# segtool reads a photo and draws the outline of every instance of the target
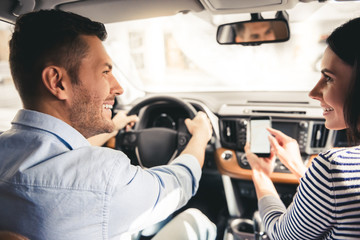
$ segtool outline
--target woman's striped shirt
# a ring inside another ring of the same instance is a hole
[[[313,161],[311,166],[301,180],[296,194],[291,205],[286,209],[282,202],[277,198],[273,196],[266,196],[259,200],[259,210],[264,222],[267,232],[271,239],[338,239],[360,239],[360,146],[349,148],[333,149],[323,154],[319,154]]]

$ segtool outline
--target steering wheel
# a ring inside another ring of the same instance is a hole
[[[180,129],[176,130],[162,127],[151,128],[139,129],[127,132],[123,131],[118,133],[116,140],[120,146],[134,149],[139,165],[146,168],[167,164],[177,157],[186,146],[192,135],[185,129]],[[179,98],[167,96],[156,96],[154,97],[150,97],[143,100],[134,106],[129,111],[127,115],[132,115],[138,113],[143,107],[161,102],[175,104],[183,108],[187,113],[189,118],[193,119],[197,112],[193,106]]]

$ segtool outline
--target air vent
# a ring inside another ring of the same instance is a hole
[[[300,114],[305,115],[306,113],[306,111],[284,111],[268,110],[252,110],[252,113],[257,113],[274,114]]]
[[[223,141],[227,143],[232,143],[236,144],[236,121],[234,120],[222,120],[222,133]]]
[[[314,148],[321,148],[325,147],[329,131],[330,130],[326,129],[324,124],[314,124],[313,126],[311,142],[311,147]]]
[[[247,103],[250,104],[273,104],[271,105],[276,104],[287,104],[285,105],[292,104],[296,104],[296,105],[300,104],[304,104],[308,105],[310,103],[307,101],[260,101],[248,100]]]

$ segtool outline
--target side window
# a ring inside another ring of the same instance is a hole
[[[19,95],[14,86],[11,76],[8,59],[9,55],[9,50],[8,43],[11,36],[12,30],[12,25],[0,21],[0,132],[4,131],[10,128],[11,124],[10,124],[17,111],[21,108],[21,103]]]

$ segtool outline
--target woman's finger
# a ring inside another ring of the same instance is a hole
[[[270,135],[269,134],[268,138],[270,142],[270,143],[274,150],[276,154],[277,154],[279,150],[281,147],[277,139],[274,137]]]

